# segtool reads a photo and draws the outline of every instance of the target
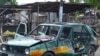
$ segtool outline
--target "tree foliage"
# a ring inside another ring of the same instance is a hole
[[[70,3],[74,3],[74,0],[69,0]]]
[[[0,0],[0,5],[5,5],[3,4],[10,5],[17,5],[17,4],[16,0]]]
[[[70,3],[77,3],[81,1],[82,0],[69,0]]]
[[[92,4],[96,6],[97,6],[98,9],[100,9],[100,0],[83,0],[84,1],[84,3]],[[75,2],[80,3],[82,0],[69,0],[70,3],[75,3],[73,2],[77,3]]]
[[[98,9],[100,9],[100,0],[84,0],[86,4],[87,3],[92,4],[96,6],[97,6]]]

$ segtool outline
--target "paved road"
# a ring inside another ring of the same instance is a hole
[[[96,56],[100,56],[100,47],[99,47],[96,52],[95,55]],[[100,46],[100,40],[99,38],[98,43]]]
[[[95,56],[100,56],[100,47],[99,47],[95,54]]]

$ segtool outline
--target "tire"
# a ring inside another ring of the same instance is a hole
[[[93,46],[89,46],[87,55],[90,56],[95,56],[95,47]]]
[[[42,55],[43,56],[55,56],[54,53],[50,52],[47,52]]]

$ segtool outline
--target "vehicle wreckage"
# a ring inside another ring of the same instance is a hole
[[[44,23],[40,24],[36,27],[34,27],[34,28],[29,34],[25,34],[25,29],[21,28],[20,30],[18,29],[17,29],[14,39],[12,39],[7,41],[2,44],[2,56],[56,56],[60,55],[61,56],[81,56],[83,55],[94,56],[94,54],[98,46],[97,42],[96,35],[95,31],[89,26],[85,24],[79,23],[68,23],[62,22],[60,23]],[[21,30],[22,32],[17,32]]]

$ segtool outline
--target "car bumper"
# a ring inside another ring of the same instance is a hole
[[[2,52],[1,51],[0,56],[30,56],[28,55],[15,53],[6,52]]]

